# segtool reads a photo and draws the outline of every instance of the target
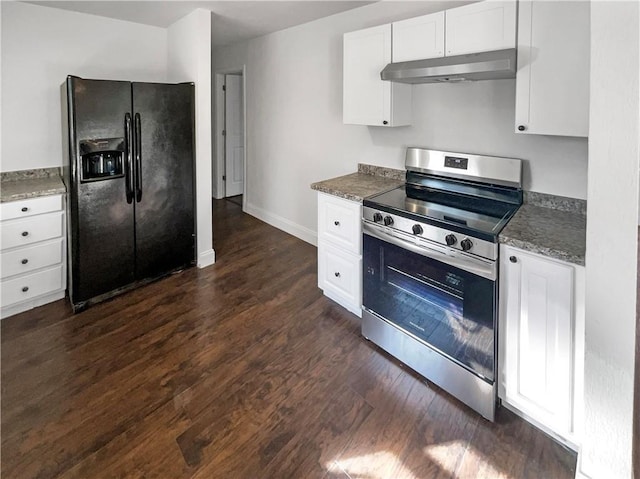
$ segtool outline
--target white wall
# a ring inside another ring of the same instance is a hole
[[[309,187],[310,183],[355,171],[358,162],[387,166],[404,169],[404,148],[412,146],[521,158],[528,161],[525,168],[525,189],[586,199],[587,163],[587,143],[585,139],[519,135],[514,132],[515,100],[515,80],[501,80],[449,85],[418,85],[414,87],[414,121],[411,127],[388,128],[347,125],[342,124],[342,33],[442,9],[444,5],[433,2],[380,2],[259,38],[240,45],[220,48],[214,51],[214,72],[246,64],[247,154],[247,211],[310,242],[315,242],[317,216],[315,194]]]
[[[190,81],[195,83],[196,121],[196,202],[197,232],[197,259],[199,267],[208,266],[216,260],[212,245],[211,170],[212,166],[211,143],[212,124],[211,105],[212,70],[211,65],[211,12],[203,9],[197,9],[168,28],[168,80],[172,82],[181,82]]]
[[[579,459],[579,474],[595,479],[630,478],[632,469],[632,425],[638,418],[633,415],[634,367],[635,354],[637,241],[639,144],[640,66],[640,4],[635,1],[619,2],[593,1],[591,9],[591,70],[588,205],[586,260],[585,399],[585,436]]]
[[[90,78],[161,82],[166,80],[167,56],[167,35],[165,29],[51,8],[16,2],[2,2],[1,36],[2,86],[2,141],[0,171],[62,166],[60,87],[68,74]]]

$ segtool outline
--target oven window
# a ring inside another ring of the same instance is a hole
[[[427,258],[364,234],[363,283],[363,306],[367,308],[446,356],[489,381],[494,380],[494,340],[496,291],[495,282],[475,275],[433,259]]]

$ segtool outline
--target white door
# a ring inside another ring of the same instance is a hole
[[[239,195],[243,194],[244,184],[244,135],[243,106],[242,75],[225,75],[225,195],[226,197]]]

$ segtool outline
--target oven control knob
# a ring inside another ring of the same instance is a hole
[[[462,240],[460,244],[460,247],[461,245],[463,251],[468,251],[472,248],[473,244],[467,237],[466,239]]]
[[[421,235],[423,233],[423,229],[421,225],[417,224],[414,224],[412,228],[413,234],[417,235]]]
[[[385,226],[389,226],[393,224],[394,222],[393,218],[390,216],[385,216],[384,219],[384,224]]]
[[[373,221],[377,223],[382,222],[383,218],[381,213],[377,212],[373,214]]]
[[[457,240],[456,236],[452,234],[448,234],[445,238],[446,244],[449,246],[456,244]]]

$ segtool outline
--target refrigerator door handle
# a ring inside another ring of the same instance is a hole
[[[133,159],[132,155],[133,141],[133,134],[131,120],[131,115],[127,112],[125,115],[125,149],[126,163],[125,167],[126,185],[126,197],[127,203],[132,204],[134,195],[133,186]]]
[[[140,203],[142,196],[142,167],[141,160],[142,162],[141,147],[141,118],[139,113],[135,113],[135,118],[135,179],[135,189],[136,201]]]

